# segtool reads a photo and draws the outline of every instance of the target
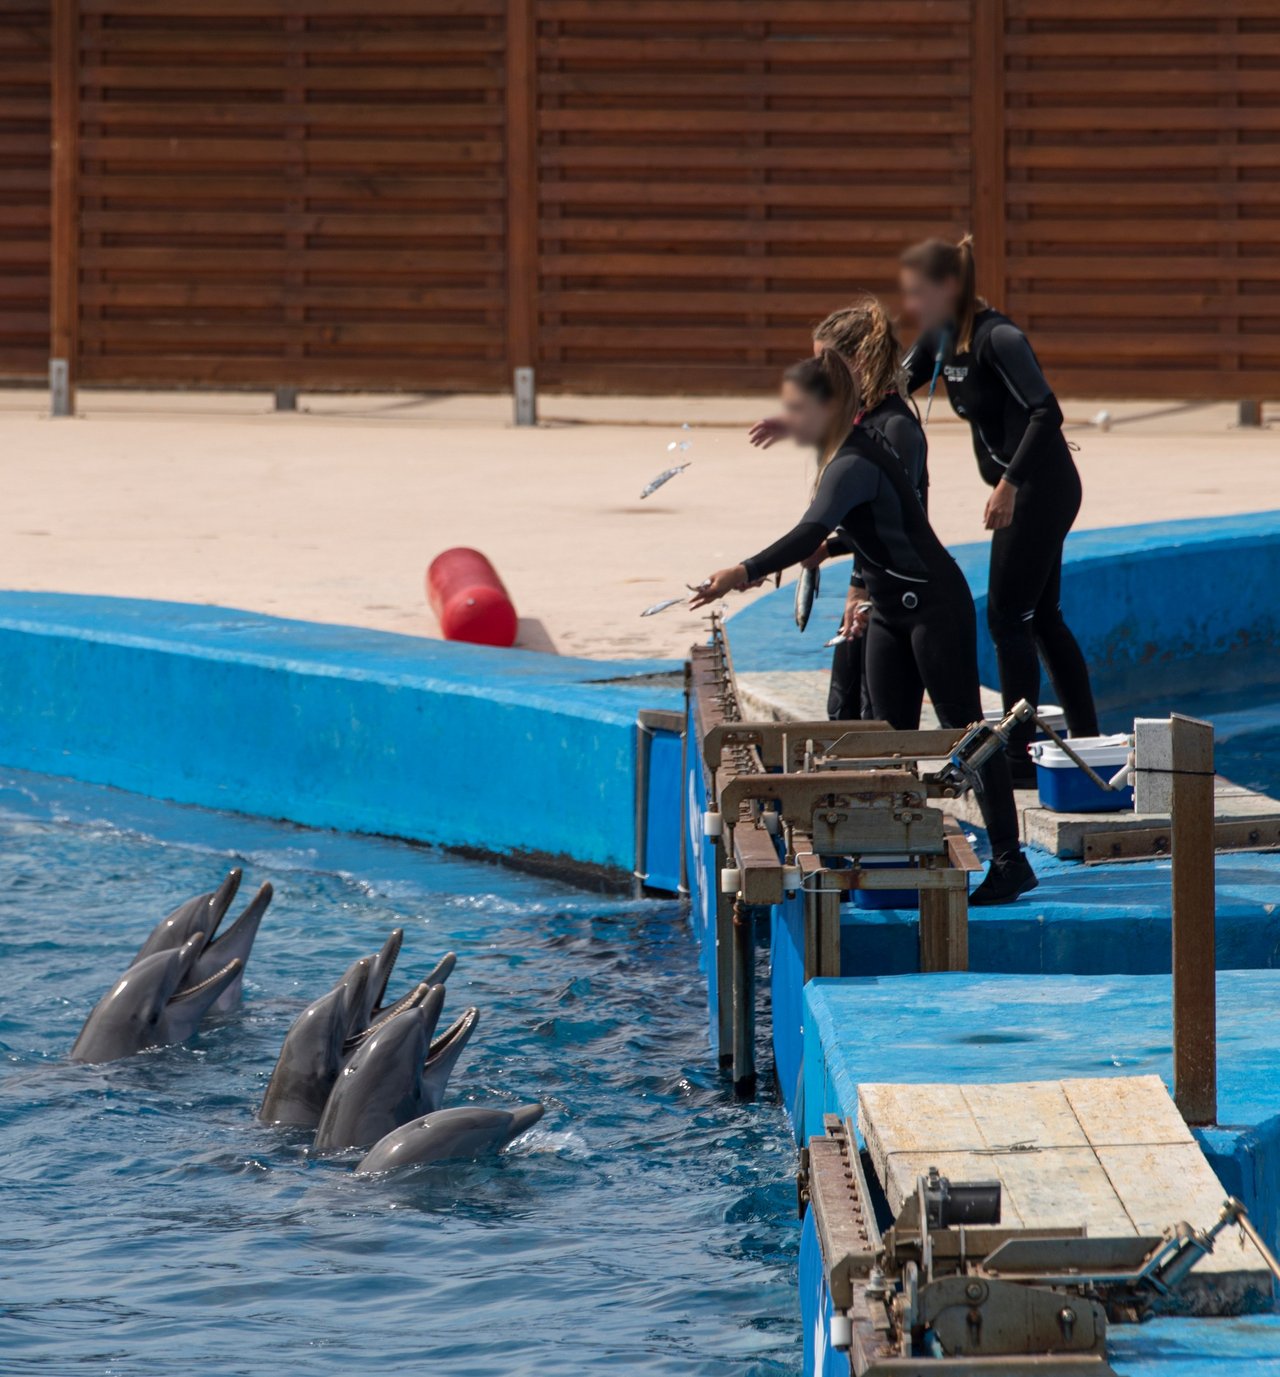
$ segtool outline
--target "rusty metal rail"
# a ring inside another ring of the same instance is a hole
[[[954,730],[894,732],[884,722],[757,722],[744,720],[728,640],[720,617],[712,616],[710,643],[691,650],[689,689],[708,805],[703,832],[715,843],[717,1023],[721,1062],[731,1065],[735,1086],[746,1089],[754,1082],[754,958],[758,918],[793,895],[803,896],[805,979],[841,974],[840,909],[842,895],[855,890],[915,889],[920,895],[920,969],[964,970],[968,963],[967,875],[979,865],[962,831],[930,801],[954,796],[957,786],[939,777],[922,774],[918,762],[949,759],[967,733]],[[862,863],[863,856],[900,858],[902,865],[886,871]]]

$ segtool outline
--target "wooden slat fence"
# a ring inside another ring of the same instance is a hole
[[[541,388],[632,391],[762,389],[806,346],[808,325],[860,287],[891,293],[897,250],[922,234],[976,231],[984,291],[1026,325],[1062,393],[1240,399],[1274,396],[1280,360],[1280,11],[1275,0],[582,0],[219,0],[0,0],[0,377],[40,377],[51,355],[69,358],[79,381],[114,384],[505,389],[516,366],[535,366]]]
[[[50,18],[48,0],[0,0],[0,377],[29,379],[44,375],[49,355],[50,169]]]

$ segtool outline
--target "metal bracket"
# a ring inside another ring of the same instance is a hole
[[[1086,864],[1099,864],[1117,861],[1140,861],[1167,858],[1171,853],[1171,825],[1148,826],[1087,833],[1083,840],[1083,859]],[[1214,846],[1216,852],[1262,852],[1280,850],[1280,818],[1218,820],[1214,827]]]

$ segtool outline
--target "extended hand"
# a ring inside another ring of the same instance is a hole
[[[987,501],[984,514],[984,524],[987,530],[997,530],[1007,527],[1013,520],[1016,495],[1016,488],[1002,478],[992,492]]]
[[[750,428],[748,439],[753,446],[766,449],[789,435],[789,430],[785,419],[779,415],[759,421]]]
[[[717,571],[695,589],[693,597],[689,600],[689,606],[694,609],[704,606],[725,596],[728,592],[743,589],[748,585],[747,570],[740,564],[731,568]]]

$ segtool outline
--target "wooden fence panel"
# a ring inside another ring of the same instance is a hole
[[[1250,398],[1275,397],[1280,369],[1280,7],[1268,0],[1160,0],[1006,0],[1004,125],[1006,130],[1005,305],[1030,334],[1058,390],[1075,395]]]
[[[50,0],[0,0],[0,377],[25,380],[45,377],[48,359],[50,211]]]
[[[969,218],[971,6],[967,0],[902,0],[890,6],[861,0],[536,0],[539,283],[536,362],[542,386],[631,391],[739,389],[773,387],[780,366],[808,351],[808,327],[858,288],[887,289],[903,242],[928,233],[960,234]]]
[[[42,377],[50,351],[88,383],[498,390],[510,386],[512,368],[534,364],[542,389],[715,391],[772,388],[779,368],[805,350],[809,325],[860,288],[892,292],[896,253],[911,238],[975,230],[983,289],[1027,327],[1058,390],[1076,395],[1257,398],[1275,394],[1280,360],[1280,10],[1272,0],[588,0],[345,0],[0,0],[0,377]],[[50,100],[59,138],[50,211]]]
[[[383,387],[426,389],[497,388],[507,384],[505,328],[504,0],[304,0],[80,0],[79,221],[79,376],[84,382]]]

